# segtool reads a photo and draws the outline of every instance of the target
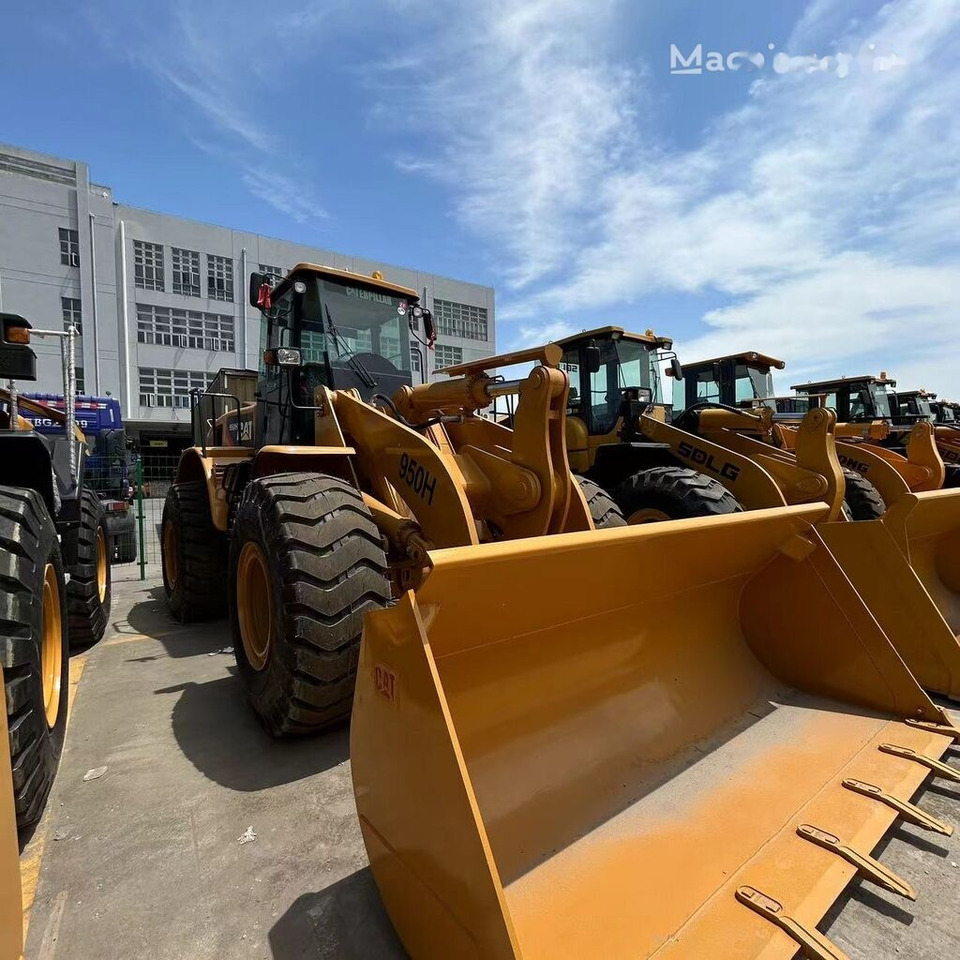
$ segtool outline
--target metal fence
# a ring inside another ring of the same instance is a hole
[[[160,572],[162,546],[160,539],[160,530],[163,506],[166,495],[173,481],[179,459],[178,455],[164,455],[138,459],[134,465],[135,498],[134,503],[137,524],[138,540],[137,562],[142,580],[148,574]]]

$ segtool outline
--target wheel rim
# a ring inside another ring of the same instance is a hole
[[[107,591],[107,574],[108,566],[106,544],[104,533],[102,528],[98,528],[96,538],[97,583],[100,602],[103,604],[105,600]]]
[[[172,592],[175,588],[178,575],[178,537],[176,528],[171,522],[164,527],[163,548],[164,565],[168,587]]]
[[[648,523],[666,521],[672,519],[666,512],[652,507],[637,509],[627,519],[627,523],[631,525]]]
[[[62,628],[58,580],[53,564],[46,564],[44,572],[42,611],[41,669],[43,686],[44,708],[48,727],[52,729],[56,724],[60,708],[61,678],[63,662]]]
[[[241,638],[247,661],[255,671],[263,671],[268,661],[272,644],[273,622],[273,602],[267,562],[259,545],[251,540],[244,544],[239,557],[237,569],[236,600]]]

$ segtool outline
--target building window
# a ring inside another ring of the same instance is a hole
[[[75,367],[76,391],[80,395],[85,394],[85,386],[84,367]]]
[[[436,344],[434,348],[435,352],[435,369],[440,369],[462,363],[463,357],[463,352],[461,347],[441,344]]]
[[[421,359],[420,346],[416,343],[412,343],[410,348],[411,350],[411,371],[420,373],[421,369]]]
[[[466,339],[486,341],[488,337],[488,312],[486,308],[444,300],[434,299],[433,309],[438,335],[453,336]]]
[[[137,303],[138,342],[142,343],[216,351],[231,352],[235,350],[234,320],[233,316]]]
[[[65,228],[59,228],[60,252],[61,264],[79,268],[80,263],[79,250],[79,238],[77,230]]]
[[[208,297],[212,299],[233,302],[234,298],[233,287],[233,262],[231,258],[207,254],[208,268]]]
[[[200,264],[200,252],[173,247],[171,251],[172,269],[172,287],[173,293],[193,297],[201,297]]]
[[[267,264],[259,264],[259,272],[263,274],[269,274],[281,278],[285,278],[285,273],[281,267]]]
[[[71,324],[77,328],[77,332],[82,335],[81,310],[81,300],[67,297],[61,297],[61,304],[63,324],[66,330]]]
[[[156,368],[144,368],[139,368],[139,385],[140,405],[144,407],[156,407],[182,409],[189,409],[192,405],[190,390],[205,391],[213,379],[213,374],[200,371],[186,371]]]
[[[135,286],[143,289],[164,291],[163,258],[163,249],[161,245],[134,240]]]

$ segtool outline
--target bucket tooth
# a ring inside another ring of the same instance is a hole
[[[942,723],[944,724],[928,721],[909,718],[902,721],[907,725],[927,731],[951,737],[956,741],[960,741],[960,728],[952,724]]]
[[[903,896],[911,900],[916,900],[917,894],[913,886],[875,859],[854,849],[829,832],[809,824],[801,824],[797,829],[798,835],[835,854],[854,866],[862,877],[892,892]]]
[[[942,821],[908,801],[904,801],[885,792],[878,786],[851,778],[843,779],[843,786],[854,792],[879,801],[895,809],[904,819],[921,827],[950,837],[954,830],[954,826]]]
[[[925,766],[938,776],[960,782],[960,771],[944,762],[918,753],[911,748],[888,743],[879,744],[878,749],[882,752],[905,759],[913,761]]]
[[[849,960],[848,956],[838,947],[816,929],[808,927],[786,914],[781,903],[751,886],[743,885],[736,890],[737,900],[787,933],[798,945],[803,955],[811,960]]]

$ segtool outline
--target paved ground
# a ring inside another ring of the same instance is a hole
[[[367,867],[350,787],[347,729],[295,743],[278,743],[264,736],[241,697],[226,623],[184,628],[172,623],[161,605],[156,577],[141,585],[132,566],[119,568],[112,628],[103,642],[86,654],[63,761],[47,815],[23,861],[40,868],[29,924],[26,960],[155,960],[310,957],[331,960],[403,957]],[[893,832],[876,856],[919,888],[916,905],[868,884],[858,884],[821,927],[855,960],[937,960],[960,956],[960,835],[947,839],[904,824]],[[960,786],[940,779],[926,788],[920,803],[932,812],[960,824]],[[85,772],[105,765],[101,778],[83,782]],[[252,843],[237,842],[249,827],[257,837]],[[960,767],[960,751],[947,756]]]
[[[350,785],[347,729],[295,743],[276,743],[263,734],[241,698],[226,623],[186,628],[172,624],[158,601],[158,582],[118,582],[110,634],[88,654],[61,767],[46,819],[32,845],[42,847],[40,877],[30,917],[26,956],[30,960],[98,960],[307,957],[331,960],[404,956],[382,907],[366,862]],[[101,765],[108,768],[101,778],[83,783],[84,773]],[[249,826],[257,836],[252,843],[237,842]]]

